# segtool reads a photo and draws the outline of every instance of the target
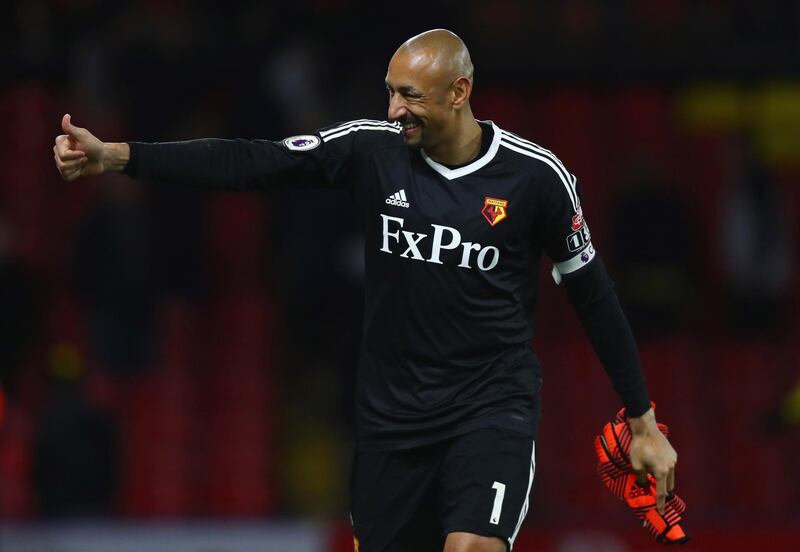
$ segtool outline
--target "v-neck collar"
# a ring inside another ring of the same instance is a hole
[[[419,150],[424,161],[434,170],[449,180],[451,180],[473,173],[488,164],[495,156],[499,148],[500,142],[500,129],[491,121],[477,121],[480,122],[488,123],[492,126],[493,134],[492,141],[486,153],[474,161],[464,166],[453,169],[447,167],[433,160],[426,154],[424,150]]]

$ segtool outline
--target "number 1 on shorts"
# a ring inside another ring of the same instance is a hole
[[[496,492],[493,507],[490,518],[490,523],[497,525],[501,515],[502,505],[504,498],[506,488],[505,484],[495,481],[492,487]]]

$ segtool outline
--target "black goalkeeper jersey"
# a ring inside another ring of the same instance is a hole
[[[278,186],[316,185],[347,189],[352,196],[365,233],[365,316],[357,384],[357,441],[361,449],[394,449],[423,445],[475,429],[494,425],[535,436],[539,405],[540,369],[529,342],[533,336],[538,267],[544,251],[554,262],[554,276],[567,278],[594,264],[595,254],[582,213],[576,180],[553,153],[489,122],[481,122],[485,143],[477,159],[459,168],[446,167],[405,144],[400,125],[383,121],[357,120],[279,142],[203,140],[189,142],[196,158],[208,152],[204,162],[176,171],[159,144],[132,144],[129,175],[226,189],[266,189]]]

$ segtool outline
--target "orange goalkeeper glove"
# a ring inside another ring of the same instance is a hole
[[[684,544],[689,538],[680,524],[685,507],[684,501],[671,491],[667,497],[664,516],[659,513],[656,506],[656,479],[650,474],[645,485],[640,484],[630,462],[629,454],[632,437],[625,415],[625,410],[621,409],[617,414],[613,422],[605,424],[600,435],[596,436],[594,443],[599,462],[597,468],[600,478],[614,495],[625,502],[658,542],[666,544]],[[668,427],[658,422],[658,427],[666,437],[668,433]]]

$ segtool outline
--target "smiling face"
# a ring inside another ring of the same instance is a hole
[[[400,122],[403,126],[403,133],[408,145],[415,147],[432,148],[447,134],[448,127],[454,117],[451,86],[452,82],[444,77],[435,57],[425,49],[411,51],[402,47],[393,57],[389,65],[386,78],[386,85],[389,96],[388,116],[390,120]]]
[[[390,61],[386,77],[386,85],[389,95],[388,119],[403,123],[403,133],[408,145],[430,152],[438,147],[445,148],[459,143],[459,138],[463,138],[465,129],[471,124],[477,127],[469,107],[469,98],[472,87],[473,66],[467,48],[461,39],[449,30],[435,29],[420,34],[408,40],[399,48]]]

